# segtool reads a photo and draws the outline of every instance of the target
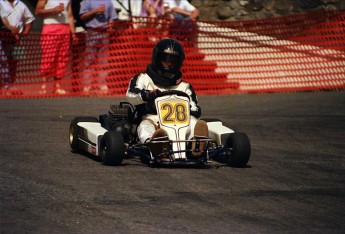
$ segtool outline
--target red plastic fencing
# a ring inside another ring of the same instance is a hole
[[[49,46],[56,42],[61,35],[50,35],[48,39],[41,40],[41,34],[31,34],[17,41],[11,34],[1,32],[0,62],[1,89],[0,97],[5,98],[45,97],[62,96],[124,96],[130,79],[139,72],[143,72],[150,61],[152,48],[160,38],[171,37],[180,40],[186,51],[186,58],[183,68],[183,78],[191,83],[198,94],[217,95],[221,94],[318,90],[337,90],[345,88],[345,11],[324,11],[305,14],[252,21],[222,21],[176,22],[160,19],[134,18],[132,22],[118,22],[115,27],[107,32],[95,31],[93,35],[109,45],[108,49],[103,50],[95,43],[91,46],[86,42],[87,32],[79,33],[79,43],[68,43],[60,46],[59,49],[68,49],[67,64],[65,68],[58,67],[60,63],[52,63],[55,53]],[[63,77],[60,81],[52,77],[55,69],[63,70]],[[46,58],[42,58],[43,43],[51,51]],[[57,81],[66,92],[65,94],[55,93]],[[43,75],[42,66],[48,68]],[[45,85],[44,93],[40,88]],[[105,84],[109,90],[104,90]]]

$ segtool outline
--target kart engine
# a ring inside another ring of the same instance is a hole
[[[129,142],[133,137],[132,127],[132,123],[131,123],[133,116],[133,112],[131,106],[127,105],[124,104],[126,103],[121,103],[118,105],[110,105],[110,107],[108,113],[109,117],[108,119],[108,123],[111,131],[112,130],[117,131],[121,133],[125,141],[125,142]]]

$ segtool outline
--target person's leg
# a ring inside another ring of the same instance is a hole
[[[190,17],[185,17],[184,15],[175,13],[173,14],[174,20],[174,25],[175,23],[174,29],[175,27],[175,33],[178,40],[186,40],[194,29],[193,25],[194,23],[191,19]]]
[[[47,83],[48,79],[54,77],[56,72],[56,63],[55,56],[58,45],[56,44],[58,35],[55,35],[54,25],[52,25],[46,24],[48,25],[43,25],[40,41],[41,53],[41,57],[40,72],[42,79],[43,83],[39,92],[41,94],[46,94],[47,90],[46,91],[47,86],[46,81]]]
[[[163,38],[164,37],[169,37],[170,32],[171,22],[173,22],[174,17],[173,14],[169,13],[166,13],[165,15],[161,17],[160,21],[162,33]]]
[[[198,120],[193,117],[192,116],[190,127],[191,125],[190,131],[191,129],[190,135],[187,137],[190,139],[201,139],[204,137],[208,137],[208,128],[207,123],[203,120]],[[191,146],[192,151],[193,149],[192,155],[195,157],[199,157],[203,154],[205,145],[205,142],[193,142]]]
[[[14,82],[16,73],[15,68],[16,70],[16,62],[13,55],[14,48],[16,43],[16,39],[14,35],[12,33],[8,32],[4,32],[1,36],[2,36],[1,41],[2,39],[2,47],[3,53],[6,58],[7,64],[8,74],[6,80],[6,84],[8,87],[9,88]]]
[[[55,91],[54,89],[55,94],[65,94],[67,93],[65,89],[63,89],[63,85],[62,83],[66,75],[67,67],[69,59],[70,53],[70,30],[68,25],[56,25],[56,32],[60,32],[59,36],[57,38],[58,47],[56,52],[57,52],[56,56],[57,62],[57,68],[55,78],[56,83],[55,84]]]
[[[0,78],[1,76],[0,83],[0,88],[5,90],[8,88],[7,85],[9,82],[10,78],[9,69],[9,65],[6,54],[5,53],[4,49],[2,45],[2,43],[0,40]],[[2,91],[1,94],[3,93]]]
[[[86,34],[85,45],[86,43],[85,54],[85,58],[86,56],[85,62],[83,67],[84,67],[82,74],[83,80],[83,92],[87,94],[92,88],[93,90],[92,83],[94,83],[94,77],[93,73],[95,72],[95,63],[98,58],[97,57],[98,48],[97,47],[97,39],[96,41],[97,36],[97,32],[90,30],[88,30]]]
[[[182,40],[184,38],[185,32],[185,19],[184,15],[175,13],[173,13],[173,34],[177,39],[178,40]]]
[[[147,140],[151,138],[155,131],[156,131],[157,127],[152,120],[148,119],[144,119],[139,125],[137,130],[138,136],[139,139],[141,143],[145,143]]]
[[[139,139],[142,143],[149,142],[149,146],[151,152],[153,157],[161,161],[170,161],[170,160],[167,153],[158,158],[158,155],[160,155],[165,152],[168,152],[170,148],[170,144],[166,142],[162,143],[155,142],[151,143],[149,141],[152,139],[158,139],[163,141],[167,141],[169,139],[166,131],[160,128],[158,128],[158,124],[156,124],[158,121],[158,116],[150,116],[150,117],[143,120],[139,125],[137,130]]]
[[[5,78],[6,76],[6,95],[20,95],[24,93],[14,84],[16,82],[17,72],[17,66],[20,60],[25,60],[24,51],[25,46],[21,44],[18,38],[12,35],[10,41],[5,44],[7,52],[7,55],[4,61],[5,62],[1,61],[2,64],[1,65],[6,67],[7,71],[8,74],[4,75]],[[0,59],[0,60],[4,60],[2,59],[4,58]],[[2,77],[1,73],[0,77]]]
[[[98,69],[97,67],[98,77],[98,82],[101,94],[107,94],[108,92],[108,88],[107,81],[109,65],[108,61],[109,55],[109,41],[107,32],[101,32],[98,36],[99,46],[100,48],[97,54],[97,63]]]
[[[77,33],[77,37],[78,39],[77,43],[72,45],[72,81],[73,91],[75,92],[79,92],[83,89],[80,88],[81,84],[80,80],[82,76],[81,75],[84,59],[83,60],[84,55],[85,45],[85,36],[86,32],[85,31],[81,31]]]
[[[14,50],[16,42],[14,37],[13,36],[10,40],[8,45],[6,45],[6,48],[7,60],[9,63],[9,67],[10,81],[10,85],[12,85],[14,83],[16,75],[17,63],[17,61],[14,56]]]
[[[168,154],[169,150],[171,149],[170,144],[171,143],[167,142],[169,140],[168,135],[166,131],[160,128],[159,128],[157,129],[156,129],[152,136],[152,139],[156,139],[160,141],[166,141],[163,143],[153,143],[149,144],[149,147],[154,158],[155,158],[161,161],[170,161]]]

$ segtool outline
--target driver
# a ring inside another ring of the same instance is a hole
[[[187,94],[190,99],[190,111],[191,117],[190,124],[190,128],[186,139],[190,139],[194,136],[208,136],[208,128],[206,122],[199,119],[201,115],[201,110],[199,106],[197,97],[191,84],[182,80],[181,68],[185,57],[183,46],[176,40],[168,38],[164,38],[158,42],[153,49],[152,54],[152,61],[147,67],[145,72],[138,74],[131,79],[129,85],[126,95],[129,102],[136,106],[139,115],[142,120],[137,129],[139,140],[143,143],[148,141],[152,138],[162,137],[167,137],[167,133],[163,129],[159,128],[159,120],[154,105],[154,100],[161,92],[171,90],[181,91]],[[151,149],[154,156],[160,153],[166,145],[153,144],[157,146]],[[198,157],[202,155],[204,145],[200,144],[199,152],[193,152],[192,155]],[[191,149],[195,149],[196,145],[194,142]]]

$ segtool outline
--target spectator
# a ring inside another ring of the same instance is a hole
[[[181,69],[185,56],[184,50],[182,46],[177,40],[166,38],[159,41],[154,47],[152,54],[152,62],[147,67],[146,71],[135,76],[131,80],[126,95],[128,100],[134,105],[138,111],[138,116],[142,116],[142,120],[138,127],[138,137],[141,143],[146,142],[152,138],[159,137],[167,137],[167,133],[163,129],[159,128],[157,112],[152,106],[154,105],[154,100],[159,96],[161,92],[172,90],[185,92],[190,98],[191,129],[188,131],[190,135],[186,137],[191,139],[195,135],[204,136],[208,136],[208,128],[206,122],[199,119],[201,115],[201,110],[199,106],[197,97],[191,84],[182,80],[182,76]],[[165,145],[154,144],[155,146],[150,150],[153,152],[153,156],[155,157],[162,152],[162,148],[169,147]],[[203,150],[203,144],[200,144],[200,152],[194,152],[193,155],[197,157],[201,155]],[[195,149],[195,144],[193,144],[191,149]]]
[[[0,92],[1,90],[0,95],[4,95],[8,94],[7,88],[8,90],[9,86],[7,84],[10,80],[9,65],[5,51],[5,49],[2,44],[3,44],[2,41],[6,38],[8,30],[5,26],[4,21],[5,18],[3,18],[0,16],[0,42]],[[3,8],[2,4],[4,3],[0,0],[0,15]]]
[[[164,0],[144,0],[143,2],[140,16],[145,17],[151,17],[156,18],[154,17],[159,17],[165,14],[164,10],[163,1]]]
[[[130,17],[136,17],[140,16],[142,4],[142,0],[111,0],[113,4],[114,7],[118,13],[118,19],[123,21],[134,20]]]
[[[71,0],[73,17],[74,17],[75,21],[75,27],[77,40],[76,43],[73,43],[72,48],[72,82],[73,92],[77,92],[81,91],[81,87],[82,85],[80,79],[81,81],[82,76],[81,76],[83,69],[84,62],[84,58],[83,54],[85,53],[85,49],[86,45],[85,46],[86,28],[85,23],[82,19],[81,21],[79,13],[80,11],[80,5],[82,1],[83,0]]]
[[[198,20],[199,16],[200,13],[198,9],[197,9],[191,4],[186,0],[166,0],[169,5],[169,7],[174,17],[174,19],[179,20],[190,20],[194,21]]]
[[[7,60],[8,65],[2,65],[2,67],[7,67],[9,74],[2,76],[1,83],[1,89],[8,95],[15,94],[19,94],[22,92],[18,90],[12,90],[12,85],[15,81],[16,73],[17,69],[18,59],[15,54],[18,49],[20,50],[20,37],[23,36],[28,35],[31,29],[32,23],[35,19],[35,18],[27,6],[19,0],[0,0],[0,14],[3,25],[0,32],[4,32],[1,37],[1,41],[3,52],[6,57],[6,62],[4,58],[1,61],[6,63]],[[21,53],[19,50],[19,54]]]
[[[8,93],[6,85],[6,83],[9,79],[10,81],[9,70],[9,65],[3,46],[2,48],[2,43],[0,39],[0,78],[1,76],[0,82],[0,86],[1,90],[0,95],[5,94],[3,95],[7,95]],[[2,32],[0,32],[0,36],[2,37]]]
[[[176,36],[182,40],[182,39],[186,39],[186,36],[191,36],[196,30],[196,26],[195,21],[197,21],[200,13],[198,9],[197,9],[191,4],[186,0],[165,0],[168,4],[173,16],[174,22],[171,29]]]
[[[155,28],[160,29],[162,30],[162,34],[166,37],[169,33],[168,22],[164,21],[164,19],[173,19],[173,17],[169,10],[168,5],[162,0],[144,0],[143,3],[140,16],[153,18],[153,20],[148,20],[146,24],[150,27],[154,26]],[[150,42],[151,41],[156,41],[157,39],[153,37],[149,37]]]
[[[86,28],[85,23],[84,21],[80,19],[80,14],[79,16],[80,9],[80,5],[83,0],[71,0],[72,8],[73,18],[74,16],[75,22],[75,27],[77,32],[81,32],[85,31]]]
[[[36,8],[36,15],[43,16],[43,25],[40,43],[42,52],[40,72],[45,82],[50,78],[55,79],[54,90],[54,94],[62,95],[67,93],[62,87],[61,81],[66,72],[69,59],[70,44],[70,36],[72,32],[73,41],[76,41],[75,28],[75,24],[71,4],[71,0],[38,0]],[[46,84],[42,84],[40,94],[46,94]]]
[[[87,93],[95,88],[93,84],[98,82],[101,94],[108,94],[108,87],[106,83],[107,74],[107,69],[109,50],[109,40],[108,33],[114,26],[114,21],[117,20],[117,14],[111,0],[100,0],[96,1],[92,0],[83,0],[80,7],[80,18],[85,21],[85,25],[87,29],[86,40],[86,47],[87,59],[85,63],[84,80],[84,85],[83,92]]]

